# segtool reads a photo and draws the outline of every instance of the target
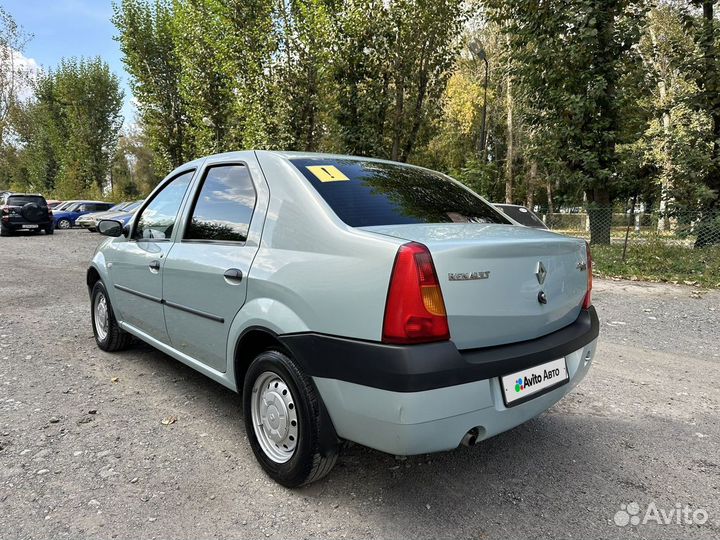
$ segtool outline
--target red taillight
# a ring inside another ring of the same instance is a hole
[[[592,288],[593,284],[592,271],[592,259],[590,246],[586,242],[587,266],[587,289],[585,297],[582,305],[582,309],[588,309],[592,304]]]
[[[391,278],[385,312],[382,342],[400,344],[421,343],[448,340],[450,336],[446,312],[441,290],[431,255],[427,247],[418,243],[409,243],[400,247],[397,254]]]

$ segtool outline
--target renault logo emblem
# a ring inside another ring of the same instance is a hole
[[[547,272],[544,265],[540,260],[537,265],[536,272],[535,274],[540,285],[543,285],[547,275]]]

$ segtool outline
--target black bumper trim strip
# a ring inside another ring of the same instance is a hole
[[[397,346],[312,333],[290,334],[278,337],[293,354],[308,375],[329,378],[396,392],[419,392],[493,378],[563,357],[586,346],[599,335],[599,321],[595,309],[582,310],[575,322],[557,331],[533,340],[485,348],[459,351],[451,341],[419,345]]]

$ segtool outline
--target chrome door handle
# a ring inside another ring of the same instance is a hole
[[[240,269],[232,268],[224,271],[224,278],[229,281],[237,282],[241,282],[243,278],[243,273]]]
[[[150,270],[154,272],[158,272],[160,269],[160,261],[156,260],[152,260],[148,266]]]

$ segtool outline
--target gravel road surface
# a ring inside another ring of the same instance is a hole
[[[595,302],[602,320],[601,341],[594,366],[587,378],[572,394],[539,418],[472,448],[402,460],[355,445],[346,448],[329,478],[294,492],[270,482],[255,462],[242,427],[239,396],[142,343],[120,354],[105,354],[96,348],[90,325],[84,271],[101,236],[74,229],[47,236],[0,238],[0,538],[427,538],[719,538],[720,524],[720,294],[685,287],[596,280]],[[695,523],[683,523],[686,505],[689,516]],[[671,524],[657,524],[667,516]]]

